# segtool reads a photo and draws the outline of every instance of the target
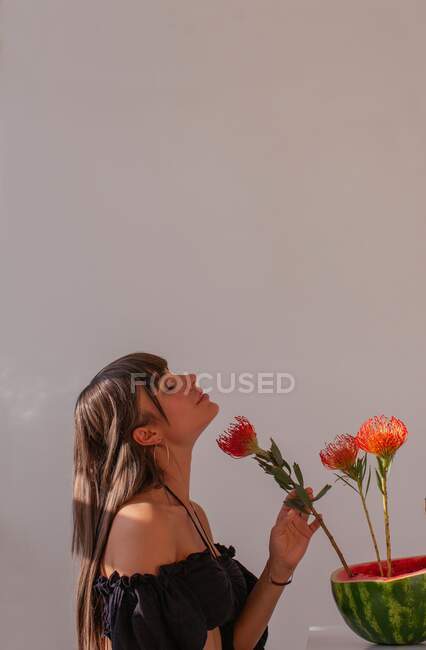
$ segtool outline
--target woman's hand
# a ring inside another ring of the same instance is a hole
[[[315,531],[320,527],[320,522],[316,518],[310,525],[307,522],[310,513],[303,513],[293,508],[290,508],[286,503],[288,498],[297,497],[296,491],[292,490],[288,494],[278,515],[275,523],[271,530],[269,545],[269,567],[274,580],[280,581],[282,576],[287,576],[292,573],[302,558],[306,551],[310,540]],[[313,495],[313,491],[311,487],[305,489],[311,499]]]

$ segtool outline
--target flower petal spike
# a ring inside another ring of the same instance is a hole
[[[236,458],[241,458],[255,454],[259,449],[256,432],[253,426],[245,416],[235,416],[236,422],[232,423],[228,427],[225,432],[219,435],[216,441],[221,450],[229,455]]]

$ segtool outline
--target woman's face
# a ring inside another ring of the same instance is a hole
[[[217,414],[219,410],[218,404],[212,401],[207,394],[200,400],[203,390],[196,385],[196,377],[195,373],[187,374],[175,374],[167,368],[165,373],[159,378],[158,387],[152,387],[169,421],[169,425],[143,390],[139,392],[139,405],[142,410],[148,411],[157,418],[157,423],[138,428],[139,433],[144,432],[144,441],[155,443],[164,437],[172,443],[193,445],[200,433],[204,430]]]

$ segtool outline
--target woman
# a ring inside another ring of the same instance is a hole
[[[75,418],[72,553],[80,556],[81,564],[76,597],[76,619],[79,650],[235,650],[265,647],[269,619],[284,588],[307,549],[311,536],[319,528],[316,521],[308,525],[307,516],[283,505],[272,528],[269,541],[269,557],[261,576],[257,577],[235,558],[235,547],[215,542],[208,519],[202,507],[190,498],[190,475],[193,445],[218,412],[220,407],[197,387],[195,375],[177,375],[170,370],[165,359],[148,353],[133,353],[117,359],[99,371],[76,399]]]

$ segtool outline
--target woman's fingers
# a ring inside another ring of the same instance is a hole
[[[302,519],[306,520],[309,518],[310,514],[309,512],[303,513],[299,511],[298,510],[299,515]],[[307,493],[310,499],[312,499],[313,495],[313,490],[311,487],[307,487],[306,489],[306,493]]]
[[[296,496],[296,491],[297,490],[293,489],[287,495],[284,501],[284,503],[288,501],[287,500],[292,498]]]
[[[275,524],[281,523],[281,522],[285,521],[289,514],[292,509],[287,505],[286,504],[286,500],[284,500],[282,505],[277,515],[277,516]]]
[[[320,526],[320,522],[317,518],[309,525],[303,517],[292,516],[290,520],[290,525],[292,524],[298,533],[302,535],[308,539],[317,531]]]
[[[288,505],[288,500],[293,498],[297,498],[297,493],[295,489],[292,489],[288,494],[284,502],[284,506],[283,510],[287,515],[290,511],[290,510],[294,509],[293,507]],[[306,521],[309,517],[311,513],[303,513],[299,510],[295,509],[298,516]],[[311,500],[313,496],[313,490],[309,485],[305,490]]]
[[[321,522],[316,518],[315,519],[310,525],[309,523],[309,527],[313,533],[321,526]],[[322,519],[322,515],[320,515],[321,517]]]
[[[309,487],[305,489],[310,499],[312,499],[313,495],[313,491],[312,487]],[[311,513],[301,513],[302,519],[303,517],[306,521],[309,518],[310,514]]]

